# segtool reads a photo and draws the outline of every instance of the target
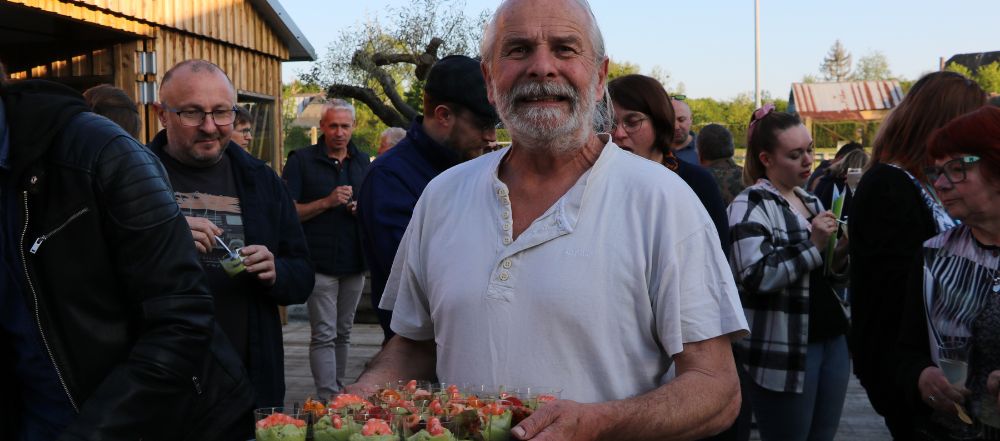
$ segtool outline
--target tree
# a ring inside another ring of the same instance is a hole
[[[414,92],[433,64],[443,56],[454,54],[471,55],[478,53],[478,45],[487,16],[485,11],[475,17],[464,15],[465,3],[461,0],[415,0],[402,9],[388,9],[387,14],[392,20],[385,26],[377,18],[343,30],[322,59],[314,64],[309,72],[301,76],[305,82],[323,85],[328,97],[351,98],[366,105],[377,118],[389,126],[406,127],[418,113],[414,106]]]
[[[986,91],[990,93],[1000,93],[1000,62],[994,62],[990,64],[981,66],[974,72],[964,65],[953,62],[947,65],[945,70],[955,72],[963,75],[975,81]]]
[[[616,78],[632,74],[639,74],[639,67],[637,64],[625,61],[621,62],[609,61],[607,81],[610,81]]]
[[[851,54],[846,50],[838,39],[831,48],[821,64],[819,69],[825,80],[840,82],[849,78],[851,70]]]
[[[855,80],[861,80],[865,81],[878,80],[890,80],[892,76],[887,58],[881,51],[874,51],[860,58],[859,57],[852,79]]]
[[[958,73],[972,80],[974,77],[970,69],[964,65],[953,62],[948,64],[944,70]]]
[[[654,65],[647,75],[658,80],[665,89],[669,89],[669,86],[671,82],[671,76],[669,72],[659,65]]]
[[[802,79],[801,82],[803,83],[810,84],[819,82],[819,80],[815,75],[809,74],[805,74]]]
[[[988,65],[982,66],[981,65],[975,75],[975,79],[980,86],[988,93],[1000,93],[1000,61],[996,61]]]

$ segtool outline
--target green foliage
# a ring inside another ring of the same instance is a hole
[[[945,68],[946,71],[956,72],[965,76],[970,79],[974,77],[970,69],[963,65],[953,62],[948,64]]]
[[[710,98],[687,99],[686,101],[692,110],[692,130],[697,132],[706,125],[714,123],[725,126],[732,132],[737,148],[746,148],[746,134],[751,114],[755,110],[753,99],[750,94],[745,93],[727,101],[720,101]],[[777,111],[787,111],[788,105],[786,100],[772,98],[769,94],[765,93],[761,101],[774,103]]]
[[[423,114],[423,93],[424,81],[418,80],[413,80],[405,91],[404,96],[406,103],[419,113]]]
[[[608,68],[608,76],[607,80],[610,81],[620,77],[632,74],[638,74],[640,70],[637,64],[625,61],[621,62],[610,61]]]
[[[968,67],[957,63],[953,62],[947,65],[945,70],[959,73],[977,82],[983,89],[989,93],[1000,93],[1000,62],[994,62],[988,65],[980,66],[974,74]]]
[[[311,145],[310,132],[309,128],[299,127],[291,127],[290,125],[286,125],[283,145],[284,149],[284,155],[286,158],[289,152]]]
[[[360,103],[356,103],[356,126],[352,136],[352,140],[359,149],[370,156],[374,156],[378,149],[378,137],[388,126],[378,119],[370,109]]]
[[[857,63],[852,79],[856,81],[887,80],[893,78],[890,70],[888,60],[882,52],[878,51],[873,52],[860,58]]]
[[[996,61],[988,65],[981,66],[976,73],[975,79],[984,90],[989,93],[1000,93],[1000,61]]]

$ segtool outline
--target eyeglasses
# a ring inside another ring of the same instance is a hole
[[[953,185],[964,181],[967,177],[966,171],[980,161],[980,157],[972,155],[967,155],[946,162],[941,166],[925,167],[924,173],[931,184],[937,181],[942,175]]]
[[[221,126],[232,124],[235,121],[236,109],[235,105],[232,109],[216,110],[207,112],[200,110],[180,110],[167,107],[165,109],[170,112],[174,113],[178,115],[182,124],[191,127],[199,126],[204,122],[207,115],[211,115],[214,124]]]
[[[631,134],[635,133],[642,128],[643,122],[650,118],[643,116],[635,116],[625,120],[613,122],[610,132],[613,133],[616,131],[619,126],[623,128],[626,133]]]
[[[252,137],[252,129],[250,128],[245,128],[243,129],[235,130],[235,132],[237,132],[241,134],[245,137]],[[217,121],[217,117],[213,116],[213,120]]]

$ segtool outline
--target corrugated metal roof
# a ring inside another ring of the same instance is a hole
[[[830,83],[793,83],[789,104],[789,110],[805,117],[822,120],[864,120],[871,119],[865,116],[873,111],[882,111],[894,108],[903,99],[903,93],[898,81],[894,80],[876,81],[834,82]]]

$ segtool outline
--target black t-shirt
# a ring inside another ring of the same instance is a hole
[[[230,161],[226,155],[215,165],[205,168],[188,167],[164,154],[163,162],[174,190],[175,198],[185,216],[205,218],[224,231],[220,237],[233,253],[245,245],[244,231],[239,197]],[[253,280],[244,272],[229,278],[219,261],[228,257],[228,252],[215,241],[213,250],[207,254],[199,253],[199,260],[204,270],[214,298],[216,319],[245,363],[248,359],[248,320],[250,312],[250,300],[247,296],[251,291]]]
[[[826,276],[824,274],[825,264],[811,271],[809,275],[810,287],[808,337],[808,341],[812,343],[846,334],[850,325],[845,314],[845,310]]]

